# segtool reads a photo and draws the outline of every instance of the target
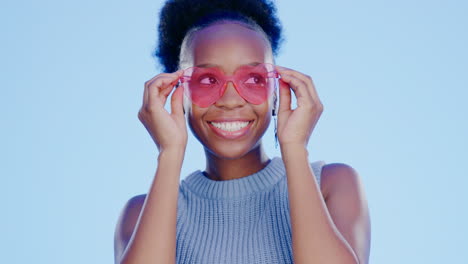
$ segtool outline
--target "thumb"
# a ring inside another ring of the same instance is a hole
[[[173,93],[171,99],[171,114],[178,115],[178,116],[182,115],[183,116],[184,115],[183,104],[183,86],[181,85],[179,85]]]
[[[291,110],[291,91],[289,87],[289,84],[285,82],[280,79],[279,82],[280,89],[279,90],[279,112],[287,111]]]

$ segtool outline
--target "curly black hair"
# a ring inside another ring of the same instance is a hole
[[[257,25],[264,31],[270,42],[274,56],[277,55],[280,44],[282,40],[282,28],[279,20],[276,14],[276,8],[273,2],[269,0],[168,0],[160,12],[160,21],[158,29],[159,43],[153,55],[157,58],[163,67],[165,72],[172,72],[176,71],[178,67],[181,45],[186,35],[191,29],[199,27],[203,28],[215,22],[223,20],[232,20],[242,22],[248,25]]]

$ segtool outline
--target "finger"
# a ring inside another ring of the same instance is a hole
[[[279,82],[280,89],[279,90],[279,112],[287,111],[291,110],[291,91],[289,87],[289,84],[285,82],[280,79]]]
[[[149,80],[145,82],[144,86],[145,88],[145,93],[144,100],[148,101],[148,93],[147,91],[150,86],[155,85],[153,84],[157,79],[161,78],[168,77],[168,74],[166,73],[162,73],[155,76]]]
[[[301,100],[308,100],[310,101],[312,99],[310,93],[309,93],[307,88],[307,84],[300,79],[297,78],[291,75],[282,73],[284,74],[281,75],[281,80],[286,83],[290,85],[289,86],[293,91],[298,101]]]
[[[159,104],[164,105],[166,102],[168,96],[172,90],[173,88],[173,84],[172,86],[173,79],[161,78],[156,80],[148,87],[148,104],[151,106],[155,104]]]
[[[149,80],[144,83],[144,88],[143,103],[143,107],[149,105],[149,93],[150,87],[154,85],[153,83],[159,78],[163,77],[166,75],[163,73],[155,76]]]
[[[290,81],[287,83],[291,84],[291,88],[294,92],[296,96],[297,100],[297,106],[305,107],[318,110],[319,111],[323,111],[323,106],[321,102],[318,98],[319,97],[314,97],[312,96],[307,88],[307,84],[291,75],[283,74],[281,78],[286,81]]]
[[[164,105],[170,93],[173,89],[175,84],[177,83],[180,77],[180,71],[170,74],[162,74],[151,82],[148,87],[148,104],[150,105],[154,103],[158,103],[158,101]]]
[[[182,116],[184,115],[183,106],[183,86],[179,85],[176,89],[172,95],[171,100],[171,114],[175,114],[177,116]]]
[[[183,70],[180,70],[173,73],[161,73],[155,76],[151,79],[146,82],[145,83],[145,87],[155,86],[155,82],[157,82],[161,79],[169,78],[170,79],[179,79],[182,75]]]
[[[143,106],[144,106],[148,105],[149,99],[149,88],[153,83],[156,79],[161,78],[161,74],[158,74],[149,80],[144,83],[144,91],[143,102]]]
[[[300,79],[307,84],[307,89],[308,87],[309,92],[314,99],[315,100],[319,100],[319,97],[312,79],[310,76],[294,70],[284,67],[280,66],[276,66],[276,68],[279,74],[286,73],[292,75],[297,78]]]

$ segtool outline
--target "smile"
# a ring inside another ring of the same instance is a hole
[[[226,139],[234,139],[239,138],[248,133],[249,130],[253,123],[253,121],[240,120],[236,120],[234,121],[212,121],[208,122],[210,128],[219,136]]]
[[[232,132],[240,130],[248,125],[250,123],[247,121],[243,121],[245,122],[239,121],[235,121],[233,122],[211,122],[211,124],[217,128],[228,132]]]

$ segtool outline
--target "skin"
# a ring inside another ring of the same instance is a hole
[[[188,109],[188,122],[191,130],[204,147],[207,162],[205,172],[212,180],[226,180],[244,177],[260,170],[270,161],[262,147],[261,138],[270,124],[272,107],[269,101],[256,105],[246,102],[236,91],[233,84],[229,81],[225,92],[221,98],[212,105],[206,108],[201,108],[194,104]],[[182,54],[183,57],[193,57],[193,66],[202,67],[218,67],[227,75],[232,75],[237,68],[244,65],[265,63],[273,63],[271,49],[264,38],[259,38],[258,33],[243,26],[232,24],[219,24],[206,28],[195,35],[188,50],[190,56]],[[240,139],[232,140],[226,140],[216,135],[209,126],[208,121],[219,118],[243,118],[253,121],[250,133]],[[237,34],[231,34],[231,30],[236,30]],[[237,45],[240,41],[244,45]]]
[[[275,66],[281,76],[279,94],[278,123],[278,137],[287,174],[293,246],[294,263],[368,263],[370,244],[370,222],[366,199],[360,178],[356,171],[348,165],[338,163],[328,164],[323,167],[321,186],[318,186],[309,163],[307,145],[311,134],[323,110],[312,80],[309,76],[291,69]],[[159,151],[157,170],[148,194],[132,197],[124,207],[116,227],[115,238],[115,263],[174,263],[175,258],[177,202],[180,174],[187,142],[187,137],[181,87],[176,88],[171,99],[171,113],[165,110],[164,105],[182,72],[178,71],[174,73],[162,73],[145,83],[143,103],[138,116],[152,137]],[[212,180],[227,180],[247,176],[264,168],[270,160],[263,150],[261,139],[270,122],[272,105],[271,100],[255,105],[245,102],[230,82],[223,96],[214,105],[204,108],[193,105],[186,109],[189,127],[204,147],[207,162],[205,172]],[[271,48],[262,34],[237,23],[217,23],[197,32],[190,44],[185,51],[189,54],[180,54],[192,66],[218,66],[229,75],[240,65],[265,62],[272,63]],[[242,117],[253,121],[251,129],[243,137],[232,140],[223,139],[214,134],[208,124],[211,119]],[[292,95],[297,98],[297,108],[291,109]]]

